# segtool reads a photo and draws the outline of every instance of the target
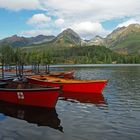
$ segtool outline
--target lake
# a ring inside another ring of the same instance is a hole
[[[99,67],[82,67],[76,68],[75,74],[75,78],[80,79],[109,79],[109,81],[103,92],[103,94],[99,97],[95,97],[94,100],[87,102],[83,100],[77,100],[71,99],[63,100],[59,100],[57,104],[55,109],[51,111],[30,109],[16,108],[6,105],[0,104],[0,140],[39,140],[78,140],[140,140],[140,66],[135,65],[125,66],[121,65],[116,67],[117,66],[106,66],[104,65]],[[65,68],[61,68],[61,70],[67,70],[72,69],[67,67]]]

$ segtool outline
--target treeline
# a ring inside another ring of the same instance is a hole
[[[121,55],[111,51],[111,50],[101,46],[89,46],[83,47],[79,46],[73,47],[44,47],[39,49],[39,48],[28,49],[28,47],[24,48],[13,48],[7,45],[5,46],[0,47],[0,59],[2,64],[2,60],[5,64],[13,64],[22,63],[26,65],[29,65],[34,63],[38,63],[43,65],[50,64],[102,64],[121,63],[140,63],[140,56],[138,55]]]
[[[26,60],[24,58],[25,53],[21,51],[22,50],[18,48],[16,49],[13,48],[8,45],[4,45],[0,47],[0,63],[3,63],[7,65],[15,64],[23,62],[21,63],[24,63]]]

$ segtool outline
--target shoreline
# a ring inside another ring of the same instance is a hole
[[[134,67],[132,66],[136,67],[140,67],[140,64],[60,64],[56,65],[50,65],[50,68],[83,68],[98,67]]]

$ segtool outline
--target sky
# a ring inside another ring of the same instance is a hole
[[[20,36],[30,37],[32,36],[36,36],[41,34],[46,35],[55,35],[55,36],[64,30],[68,28],[72,29],[76,32],[84,39],[91,39],[98,35],[104,37],[110,33],[115,29],[119,27],[126,26],[130,24],[136,23],[140,23],[140,0],[0,0],[0,39],[11,36],[16,34]]]

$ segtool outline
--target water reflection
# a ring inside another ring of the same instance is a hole
[[[61,94],[61,98],[59,99],[63,100],[72,101],[77,101],[81,103],[85,103],[100,104],[106,104],[106,102],[103,95],[101,94],[94,93],[90,94],[92,93],[87,93],[73,92],[64,92]]]
[[[51,109],[36,107],[17,106],[10,103],[8,103],[0,101],[0,113],[3,113],[4,115],[16,118],[23,120],[25,120],[29,123],[33,123],[38,125],[39,126],[47,126],[58,130],[62,132],[63,132],[63,128],[60,124],[61,122],[55,109]]]

